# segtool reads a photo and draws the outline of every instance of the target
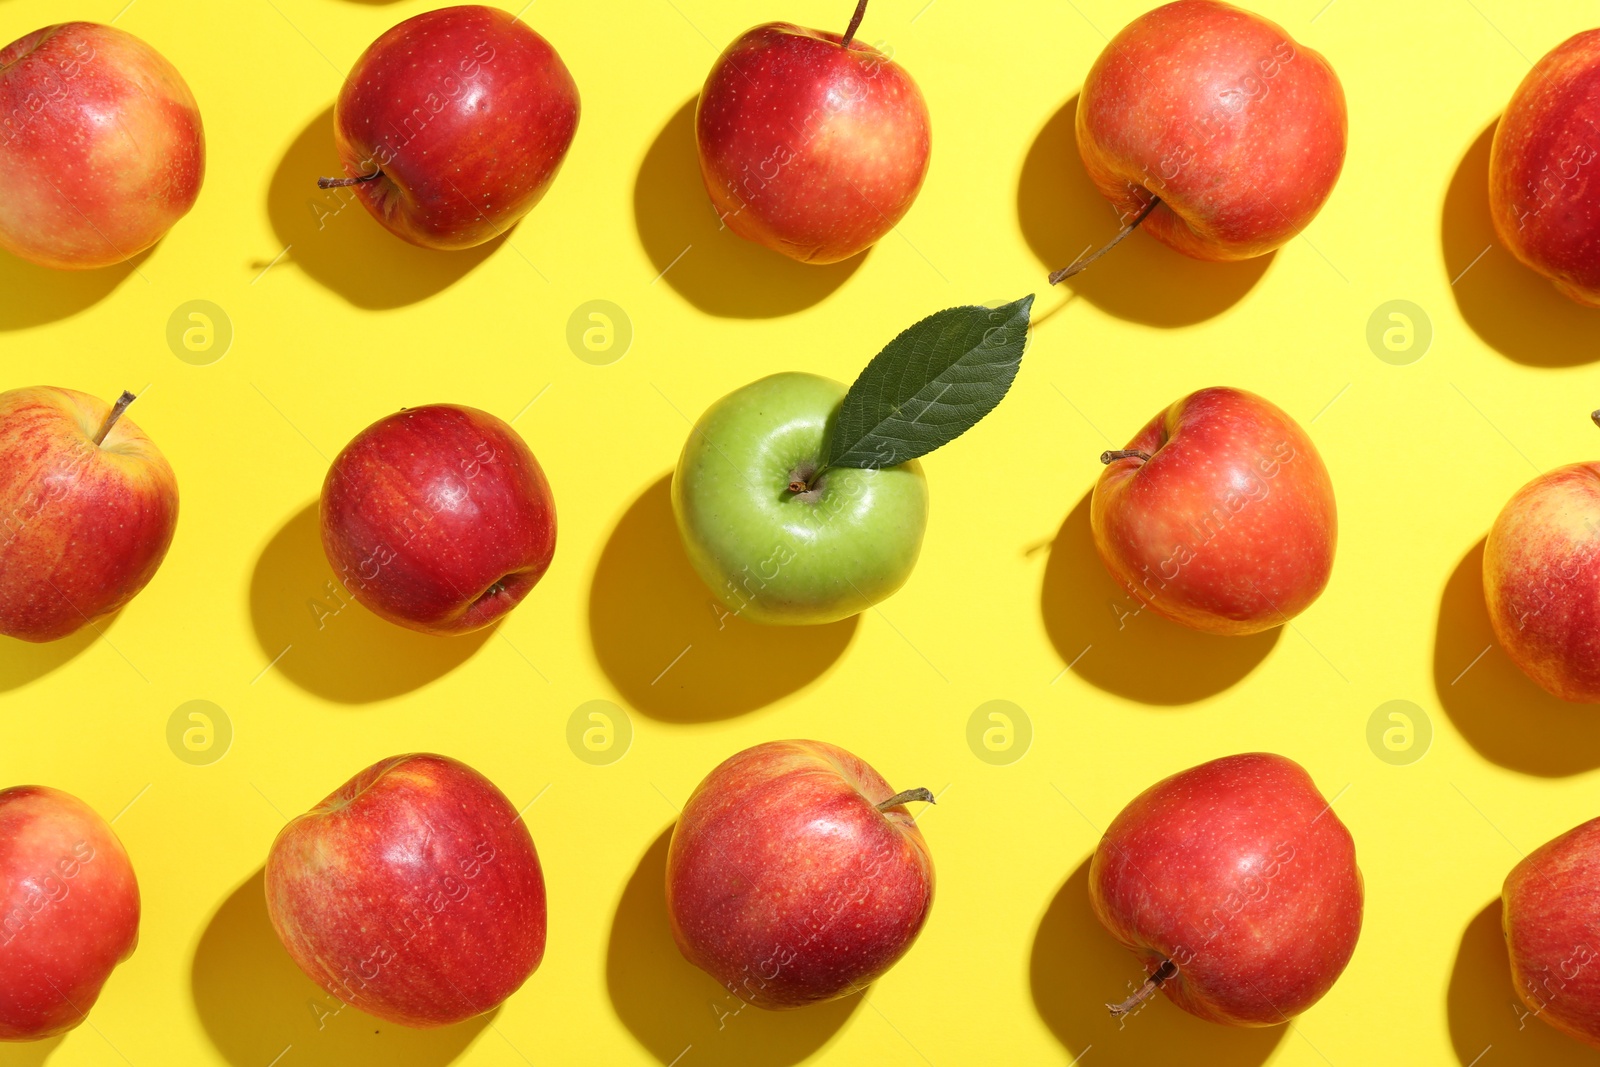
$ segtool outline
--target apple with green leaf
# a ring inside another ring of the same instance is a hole
[[[942,310],[905,330],[874,359],[849,389],[830,379],[807,373],[776,373],[717,400],[694,425],[672,479],[672,502],[679,530],[693,568],[734,615],[765,624],[822,624],[850,617],[890,596],[907,580],[918,556],[927,520],[928,494],[918,459],[970,429],[1001,401],[1014,379],[1026,347],[1032,295],[998,308],[969,306]]]

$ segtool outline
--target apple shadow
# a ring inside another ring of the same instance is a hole
[[[1586,308],[1558,292],[1550,281],[1518,261],[1497,239],[1489,207],[1489,157],[1498,118],[1479,135],[1458,165],[1445,196],[1442,218],[1442,242],[1445,264],[1459,312],[1479,338],[1506,357],[1523,364],[1548,367],[1578,366],[1600,358],[1600,309]]]
[[[683,548],[670,501],[671,473],[646,488],[620,519],[602,551],[591,584],[589,614],[591,638],[600,667],[630,706],[654,718],[679,722],[712,721],[759,709],[812,683],[833,665],[852,641],[859,617],[819,626],[767,626],[730,615],[696,574]]]
[[[659,835],[641,859],[623,891],[611,929],[606,958],[606,984],[617,1017],[653,1057],[663,1064],[675,1063],[692,1044],[695,1063],[707,1067],[787,1067],[805,1060],[826,1045],[860,1006],[861,993],[796,1010],[774,1011],[748,1006],[682,957],[672,936],[665,901],[666,859],[672,832],[671,825]]]
[[[1433,676],[1438,699],[1457,729],[1480,755],[1508,769],[1548,777],[1573,775],[1600,767],[1600,717],[1593,706],[1569,703],[1546,692],[1521,671],[1498,644],[1489,619],[1482,580],[1484,541],[1479,539],[1449,577],[1441,599],[1434,649]]]
[[[111,294],[150,256],[152,249],[147,249],[123,263],[88,271],[59,270],[36,265],[0,250],[0,292],[5,295],[0,301],[0,331],[14,331],[67,319],[93,306]]]
[[[1111,937],[1092,912],[1088,887],[1090,858],[1086,857],[1057,892],[1039,923],[1030,957],[1030,986],[1037,1013],[1071,1055],[1083,1057],[1091,1048],[1100,1067],[1143,1067],[1163,1063],[1181,1063],[1195,1067],[1253,1067],[1266,1061],[1285,1035],[1287,1027],[1241,1028],[1212,1023],[1189,1014],[1161,994],[1151,998],[1141,1009],[1119,1021],[1111,1017],[1105,1004],[1125,998],[1145,977],[1138,959]]]
[[[1447,1011],[1450,1034],[1457,1061],[1464,1067],[1482,1060],[1506,1067],[1562,1067],[1595,1064],[1597,1053],[1528,1013],[1513,985],[1507,948],[1501,926],[1502,904],[1497,896],[1473,918],[1464,931],[1448,986]],[[1494,1051],[1492,1057],[1482,1056],[1490,1045]]]
[[[53,672],[86,651],[115,618],[95,622],[100,632],[93,627],[86,626],[77,632],[55,641],[43,643],[29,642],[7,637],[0,637],[0,693],[21,688]]]
[[[43,1067],[68,1035],[59,1035],[54,1037],[30,1042],[0,1042],[0,1067]]]
[[[1050,546],[1041,593],[1041,610],[1048,635],[1064,665],[1099,689],[1152,705],[1182,705],[1214,696],[1240,682],[1271,652],[1282,632],[1282,626],[1247,636],[1224,636],[1195,631],[1168,620],[1147,609],[1136,611],[1139,603],[1109,575],[1095,548],[1090,521],[1091,493],[1086,493],[1064,522]]]
[[[340,1003],[304,974],[288,955],[269,920],[264,893],[264,871],[258,870],[222,903],[199,938],[191,966],[191,994],[206,1034],[225,1059],[235,1067],[264,1067],[292,1046],[294,1063],[311,1067],[342,1067],[354,1063],[381,1063],[395,1067],[441,1067],[459,1058],[493,1019],[498,1010],[453,1026],[426,1030],[412,1029],[382,1020]]]
[[[700,169],[695,129],[696,94],[674,113],[649,147],[638,172],[634,188],[634,213],[640,240],[661,278],[698,309],[721,317],[762,318],[788,315],[814,305],[833,292],[863,264],[870,250],[833,265],[804,264],[736,235],[722,224],[707,194]]]
[[[1162,328],[1187,326],[1212,318],[1236,304],[1258,283],[1277,253],[1231,263],[1206,262],[1175,252],[1145,232],[1137,232],[1089,269],[1061,283],[1103,311],[1129,321]],[[1047,273],[1066,266],[1085,252],[1100,248],[1121,229],[1122,221],[1088,176],[1077,147],[1075,124],[1078,96],[1074,95],[1048,120],[1035,139],[1024,160],[1017,188],[1018,219],[1025,239]]]
[[[302,688],[330,700],[350,704],[368,703],[402,695],[441,677],[470,658],[494,632],[494,626],[460,636],[439,636],[415,632],[382,619],[354,601],[336,579],[321,544],[318,502],[313,501],[294,515],[275,535],[260,555],[251,580],[250,603],[256,639],[268,662]]]
[[[377,222],[350,189],[320,190],[316,184],[318,177],[344,174],[334,142],[332,106],[312,120],[290,146],[273,176],[268,192],[268,214],[278,240],[288,249],[283,259],[300,267],[310,277],[357,307],[372,310],[392,309],[425,300],[457,282],[504,243],[505,233],[470,250],[448,251],[420,248],[390,233]],[[263,271],[270,261],[252,263],[252,270]]]

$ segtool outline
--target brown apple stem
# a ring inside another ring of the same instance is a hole
[[[789,472],[789,481],[786,489],[793,494],[803,494],[815,490],[827,469],[824,465],[807,461],[799,464]]]
[[[898,793],[883,802],[876,805],[878,811],[883,812],[911,801],[918,801],[931,804],[936,803],[935,795],[928,789],[923,786]]]
[[[848,49],[864,17],[868,0],[859,0],[848,26],[842,38],[841,47]]]
[[[1597,426],[1600,426],[1600,410],[1597,410],[1591,413],[1591,419],[1595,422]]]
[[[1102,453],[1100,459],[1102,463],[1108,465],[1113,462],[1124,459],[1135,458],[1147,463],[1152,457],[1150,453],[1135,449],[1126,450],[1109,450]]]
[[[1176,975],[1178,968],[1171,960],[1164,960],[1161,964],[1131,996],[1117,1004],[1109,1004],[1105,1005],[1113,1018],[1118,1018],[1131,1012],[1156,992],[1164,982]]]
[[[1159,197],[1153,196],[1132,220],[1128,223],[1105,245],[1086,259],[1080,259],[1049,275],[1048,281],[1053,286],[1082,272],[1128,237],[1149,215],[1161,201]]]
[[[318,188],[322,189],[343,188],[375,180],[383,174],[381,168],[368,175],[364,175],[353,177],[342,177],[338,178],[324,177],[319,178],[317,182]]]
[[[130,404],[137,399],[136,395],[125,390],[116,401],[93,440],[94,445],[99,446],[103,443],[115,423],[119,420]]]

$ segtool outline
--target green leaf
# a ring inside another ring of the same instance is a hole
[[[927,454],[969,430],[1003,399],[1016,376],[1026,345],[1033,294],[996,309],[965,305],[937,312],[905,330],[876,355],[844,396],[830,437],[824,467],[888,468]]]

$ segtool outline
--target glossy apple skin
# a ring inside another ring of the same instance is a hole
[[[1596,944],[1595,930],[1600,922],[1600,818],[1584,823],[1534,850],[1513,867],[1502,888],[1502,920],[1514,986],[1529,1011],[1556,1029],[1591,1046],[1600,1047],[1600,944]]]
[[[178,514],[178,489],[173,471],[160,451],[125,413],[98,447],[92,442],[111,409],[110,403],[68,388],[36,387],[0,393],[0,634],[36,642],[59,639],[122,607],[147,585],[163,561],[174,536]]]
[[[1600,704],[1600,463],[1577,463],[1548,472],[1524,485],[1501,510],[1485,543],[1483,581],[1488,612],[1496,637],[1514,663],[1545,690],[1566,701]]]
[[[682,953],[743,1001],[767,1009],[794,1008],[846,996],[875,981],[907,952],[926,920],[933,900],[934,870],[928,847],[903,804],[879,813],[875,806],[897,794],[873,768],[847,751],[823,742],[795,740],[764,743],[739,753],[718,766],[693,792],[672,835],[667,858],[667,902],[673,935]]]
[[[1136,797],[1109,825],[1092,859],[1089,875],[1092,908],[1104,927],[1143,962],[1147,974],[1155,974],[1165,960],[1177,964],[1177,973],[1159,988],[1180,1007],[1209,1021],[1238,1026],[1274,1026],[1306,1010],[1330,989],[1353,955],[1363,916],[1363,884],[1350,835],[1301,765],[1277,754],[1253,753],[1214,760],[1162,780]]]
[[[45,787],[25,786],[0,791],[0,1041],[31,1041],[66,1033],[85,1019],[114,968],[132,955],[137,944],[141,909],[139,891],[129,857],[109,825],[91,807],[67,793]]]
[[[816,492],[796,495],[787,490],[796,468],[815,463],[846,388],[834,380],[806,373],[784,373],[765,377],[720,399],[698,420],[685,445],[672,480],[671,496],[680,534],[695,571],[732,614],[760,624],[818,625],[853,616],[894,593],[909,577],[919,553],[927,521],[927,485],[917,461],[882,470],[841,468],[825,473]]]
[[[556,545],[556,517],[551,489],[533,453],[512,427],[487,412],[455,404],[403,409],[363,430],[334,460],[321,491],[320,524],[325,553],[342,582],[359,603],[391,622],[429,634],[460,634],[488,626],[520,603],[548,570]]]
[[[1600,308],[1600,132],[1600,28],[1575,35],[1540,60],[1520,84],[1497,125],[1491,148],[1489,185],[1491,215],[1500,241],[1524,264],[1551,279],[1558,290],[1581,304]]]
[[[828,264],[857,255],[891,231],[910,208],[927,174],[932,134],[926,103],[911,76],[884,54],[857,39],[844,48],[840,35],[772,22],[747,31],[722,53],[702,88],[696,112],[697,143],[703,179],[718,215],[734,233],[805,263]]]
[[[1208,388],[1180,399],[1149,422],[1126,448],[1151,454],[1149,462],[1134,458],[1114,460],[1103,469],[1091,498],[1091,525],[1097,550],[1108,571],[1137,601],[1167,618],[1203,632],[1238,635],[1262,631],[1293,619],[1321,594],[1331,575],[1337,537],[1336,509],[1330,477],[1308,436],[1286,413],[1259,396],[1233,388]]]
[[[553,180],[575,135],[580,109],[577,85],[552,45],[506,11],[469,4],[433,10],[404,21],[380,36],[356,61],[337,99],[334,116],[336,145],[349,178],[381,172],[380,178],[353,186],[365,206],[378,221],[397,236],[423,247],[450,250],[477,246],[505,232],[538,203]]]
[[[195,203],[204,177],[205,149],[201,117],[194,97],[176,69],[147,43],[115,27],[74,21],[42,28],[0,49],[0,190],[0,248],[38,264],[59,269],[91,269],[119,263],[154,245]]]
[[[1230,261],[1261,256],[1287,243],[1311,221],[1333,191],[1346,155],[1347,115],[1342,85],[1323,56],[1297,43],[1277,24],[1218,0],[1180,0],[1141,15],[1117,34],[1097,59],[1083,84],[1075,120],[1079,149],[1090,178],[1125,220],[1133,219],[1154,194],[1163,200],[1140,227],[1176,250],[1201,260]]]
[[[265,884],[270,920],[293,960],[329,994],[376,1017],[416,1029],[449,1025],[491,1011],[523,985],[543,960],[547,927],[546,894],[540,863],[531,836],[510,801],[486,778],[461,762],[434,754],[396,756],[369,767],[280,832],[266,861]]]

